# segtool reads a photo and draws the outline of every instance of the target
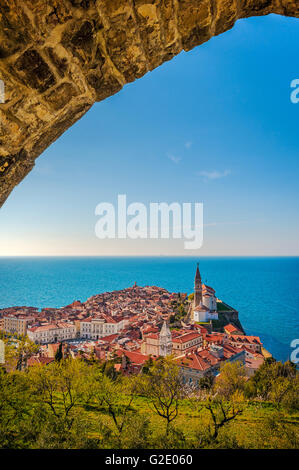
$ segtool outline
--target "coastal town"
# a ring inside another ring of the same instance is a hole
[[[112,361],[117,372],[125,375],[138,374],[149,360],[154,360],[160,356],[172,356],[179,367],[182,375],[183,382],[197,386],[200,379],[210,375],[217,376],[223,363],[239,361],[243,364],[248,376],[252,376],[269,354],[264,348],[259,336],[247,336],[239,320],[238,312],[218,298],[213,288],[202,283],[200,271],[197,264],[194,283],[194,292],[189,295],[185,293],[171,293],[162,287],[150,286],[141,287],[135,284],[129,288],[96,295],[83,302],[76,300],[71,304],[61,308],[12,307],[0,310],[0,329],[5,336],[26,337],[39,347],[38,352],[26,360],[26,368],[37,364],[44,366],[54,361],[59,347],[64,357],[81,358],[87,360],[92,359],[99,362]]]

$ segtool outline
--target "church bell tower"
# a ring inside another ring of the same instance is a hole
[[[201,277],[199,269],[199,265],[197,262],[197,267],[196,271],[194,289],[194,308],[201,305],[202,303],[202,284]]]
[[[159,355],[164,357],[170,355],[171,355],[172,349],[172,337],[171,332],[168,325],[167,324],[165,320],[164,322],[159,335]]]

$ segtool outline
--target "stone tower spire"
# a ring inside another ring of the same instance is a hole
[[[201,305],[202,301],[202,284],[201,277],[199,269],[199,265],[197,262],[197,267],[196,271],[194,287],[194,307]]]
[[[162,356],[167,356],[171,354],[172,350],[172,337],[171,332],[168,325],[167,324],[165,320],[164,322],[159,335],[159,355]]]

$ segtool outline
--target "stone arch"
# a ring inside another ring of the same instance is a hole
[[[266,15],[270,13],[299,17],[299,0],[36,0],[32,3],[21,0],[0,0],[0,76],[5,86],[5,102],[0,105],[0,207],[12,190],[33,168],[35,159],[70,126],[84,115],[93,104],[115,94],[127,83],[134,81],[176,55],[183,50],[187,51],[230,29],[239,18]]]

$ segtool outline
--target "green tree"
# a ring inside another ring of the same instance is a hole
[[[271,399],[271,395],[275,394],[276,382],[278,387],[282,392],[282,387],[287,388],[287,381],[281,379],[287,379],[291,381],[295,379],[297,374],[296,367],[292,362],[288,361],[285,363],[275,361],[273,358],[267,358],[264,362],[250,379],[245,388],[245,392],[248,397],[257,397],[263,399]],[[276,400],[278,399],[278,395],[276,393]]]
[[[246,375],[245,370],[243,364],[238,361],[231,363],[224,363],[220,368],[220,374],[217,378],[214,388],[217,394],[222,397],[228,400],[237,390],[244,391],[244,380]]]
[[[62,344],[63,343],[60,343],[58,348],[55,354],[55,361],[59,362],[63,359]]]
[[[186,312],[183,304],[180,304],[178,308],[178,310],[179,318],[180,318],[186,315]]]
[[[107,375],[103,374],[104,375],[97,375],[95,379],[94,392],[95,390],[95,397],[100,406],[102,406],[107,411],[111,418],[114,426],[114,434],[116,434],[116,439],[119,446],[124,431],[127,426],[130,419],[131,410],[131,406],[136,394],[136,387],[134,377],[126,378],[120,377],[116,380],[112,380]]]
[[[204,409],[208,411],[210,415],[211,421],[209,428],[209,432],[210,436],[208,440],[215,440],[218,438],[219,432],[225,425],[235,419],[239,415],[243,412],[243,402],[244,398],[242,394],[237,390],[231,397],[229,401],[226,400],[222,397],[217,394],[213,396],[208,398],[199,408],[200,410]]]
[[[27,338],[29,337],[23,336],[16,337],[12,335],[4,337],[5,349],[5,357],[6,365],[9,370],[24,370],[27,366],[27,362],[29,358],[38,353],[39,349],[39,345],[37,345]]]
[[[154,411],[161,417],[166,420],[166,436],[168,435],[170,427],[170,423],[175,420],[178,414],[179,404],[180,399],[183,397],[183,390],[181,378],[178,366],[169,358],[160,358],[154,362],[147,375],[142,376],[139,385],[139,389],[140,393],[148,397]]]
[[[116,361],[119,361],[119,358],[117,357],[113,360],[107,361],[101,364],[100,369],[103,374],[112,380],[116,380],[119,377],[120,373],[115,369],[115,365]]]
[[[212,387],[214,383],[215,377],[211,374],[210,374],[203,377],[199,380],[199,388],[203,390],[211,390]]]
[[[145,374],[149,374],[151,367],[152,369],[153,364],[153,360],[151,356],[149,358],[144,364],[142,368],[142,373]]]
[[[14,371],[7,373],[4,369],[0,368],[0,448],[24,448],[29,447],[33,438],[32,430],[30,425],[32,417],[34,414],[34,402],[31,395],[29,382],[25,373],[18,371]]]
[[[58,362],[54,362],[45,367],[41,366],[36,366],[31,368],[29,375],[32,386],[32,391],[36,400],[40,405],[44,405],[60,423],[68,429],[72,427],[74,419],[74,410],[76,405],[90,398],[90,387],[92,383],[92,369],[80,359],[66,359]]]

